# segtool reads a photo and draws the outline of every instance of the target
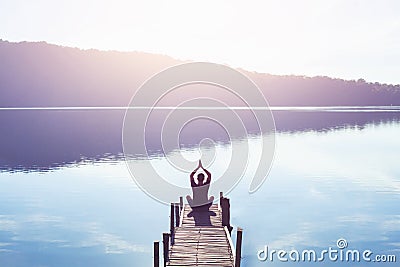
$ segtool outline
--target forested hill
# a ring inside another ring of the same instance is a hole
[[[44,42],[28,42],[14,43],[0,40],[0,107],[89,106],[126,106],[134,92],[144,81],[162,69],[183,62],[167,56],[138,52],[127,52],[84,50],[48,44]],[[354,106],[371,105],[400,105],[400,85],[392,85],[366,82],[362,79],[354,81],[321,77],[284,76],[242,71],[251,78],[260,87],[271,106],[329,106],[350,105]]]

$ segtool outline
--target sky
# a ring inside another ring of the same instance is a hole
[[[178,59],[216,62],[253,71],[275,74],[288,75],[292,74],[311,76],[320,75],[346,79],[356,79],[363,78],[370,82],[400,84],[400,0],[331,0],[281,0],[277,1],[265,0],[244,1],[228,0],[203,0],[199,1],[185,0],[113,0],[37,0],[33,1],[9,0],[0,0],[0,38],[9,41],[45,41],[50,43],[87,49],[92,48],[104,50],[141,51],[168,55]]]

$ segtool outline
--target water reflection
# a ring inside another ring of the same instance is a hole
[[[0,169],[8,171],[45,171],[68,165],[72,165],[89,161],[114,161],[122,158],[121,132],[124,114],[124,110],[0,110],[1,137],[0,142]],[[290,111],[279,109],[273,112],[275,120],[277,132],[295,132],[312,130],[317,131],[325,131],[347,127],[355,127],[362,128],[369,124],[376,124],[398,122],[400,118],[400,112],[373,112],[368,110],[363,112],[346,111],[342,109],[330,110],[298,110],[294,109]],[[182,131],[179,141],[180,148],[190,148],[197,145],[203,138],[208,137],[221,144],[230,142],[225,130],[217,125],[204,121],[197,121],[196,127],[188,127]],[[160,136],[161,127],[168,110],[156,111],[156,115],[147,131],[147,147],[151,156],[161,156],[165,153],[169,153],[175,148],[170,148],[169,151],[163,151]],[[258,126],[248,111],[238,111],[249,133],[259,134]],[[233,138],[239,139],[245,136],[234,136]],[[205,131],[191,130],[192,129],[206,129]],[[137,158],[144,155],[131,155]]]
[[[8,141],[2,140],[9,152],[16,146],[15,161],[17,167],[32,168],[37,156],[46,155],[48,159],[41,161],[46,168],[52,168],[52,172],[0,172],[0,266],[150,266],[152,262],[152,242],[160,239],[161,233],[169,229],[168,222],[169,208],[154,201],[134,185],[123,161],[118,159],[119,142],[104,141],[109,137],[120,138],[115,130],[102,123],[108,121],[112,124],[117,117],[121,119],[119,112],[107,111],[94,122],[90,122],[95,115],[90,112],[83,115],[73,112],[67,114],[50,112],[42,116],[19,113],[20,121],[31,121],[25,134],[12,133],[12,129],[25,129],[9,121],[6,137]],[[400,200],[400,169],[398,163],[400,156],[400,124],[397,115],[392,113],[366,114],[319,112],[288,112],[278,111],[275,116],[278,130],[276,159],[269,176],[259,191],[249,196],[247,189],[253,174],[247,172],[245,177],[229,195],[231,202],[231,224],[244,227],[243,266],[279,265],[279,262],[259,262],[255,253],[267,244],[271,249],[322,249],[334,245],[338,238],[346,238],[350,248],[362,250],[369,249],[381,254],[396,254],[400,259],[400,212],[398,204]],[[66,148],[66,152],[41,150],[32,152],[23,148],[21,140],[27,143],[35,141],[40,144],[26,144],[31,148],[39,148],[57,140],[63,142],[56,149]],[[224,154],[210,169],[216,178],[223,171],[224,161],[230,159]],[[152,157],[151,162],[161,169],[169,165],[163,157]],[[187,174],[170,173],[177,183],[189,183]],[[257,147],[262,136],[253,136],[249,141],[251,147]],[[184,152],[190,154],[195,152],[188,139]],[[60,115],[63,119],[64,129],[52,129],[51,125],[56,128]],[[54,136],[39,133],[45,124]],[[222,154],[227,149],[222,138],[218,148]],[[339,263],[347,266],[364,266],[364,263]],[[76,124],[77,119],[81,129],[66,130]],[[304,262],[284,265],[310,266]],[[395,266],[395,264],[374,264],[374,266]],[[54,170],[54,162],[63,162]],[[98,136],[92,136],[98,143],[88,139],[97,132]],[[86,158],[81,165],[79,161],[83,154]],[[337,265],[338,263],[324,262],[323,265]]]
[[[324,132],[310,131],[278,134],[278,146],[276,158],[273,168],[265,184],[254,196],[249,197],[239,188],[235,189],[235,200],[239,207],[232,203],[233,213],[237,214],[236,221],[248,228],[253,239],[245,245],[248,266],[262,266],[268,264],[259,262],[253,253],[267,244],[272,249],[312,249],[321,250],[330,246],[335,247],[336,240],[342,237],[348,240],[350,249],[371,250],[376,253],[399,254],[400,219],[398,203],[400,199],[400,171],[397,160],[400,156],[400,126],[397,122],[376,125],[369,124],[362,127],[347,127]],[[363,266],[363,263],[340,263],[340,265]],[[338,264],[333,262],[323,262],[324,266]],[[248,222],[240,218],[259,218]],[[293,266],[300,263],[284,263]],[[385,266],[385,262],[375,265]],[[304,267],[309,264],[299,264]]]

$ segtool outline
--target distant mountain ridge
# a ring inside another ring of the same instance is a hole
[[[76,106],[126,106],[136,89],[148,78],[163,69],[183,62],[167,56],[140,52],[126,52],[90,50],[85,50],[48,44],[44,42],[24,42],[16,43],[0,40],[0,107],[15,107]],[[326,77],[283,76],[244,71],[240,70],[251,78],[261,89],[271,106],[337,106],[390,105],[400,105],[400,85],[392,85],[376,83],[368,83],[361,79],[357,81],[351,80],[334,79]]]

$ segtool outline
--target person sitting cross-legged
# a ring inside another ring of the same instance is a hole
[[[190,178],[191,186],[192,188],[193,198],[186,196],[188,202],[192,209],[208,209],[212,204],[214,197],[212,196],[208,199],[208,193],[211,181],[211,173],[202,166],[201,160],[199,160],[199,164],[197,168],[191,173]],[[207,179],[203,173],[199,173],[197,176],[197,184],[194,177],[196,173],[200,168],[204,171],[207,176]]]

